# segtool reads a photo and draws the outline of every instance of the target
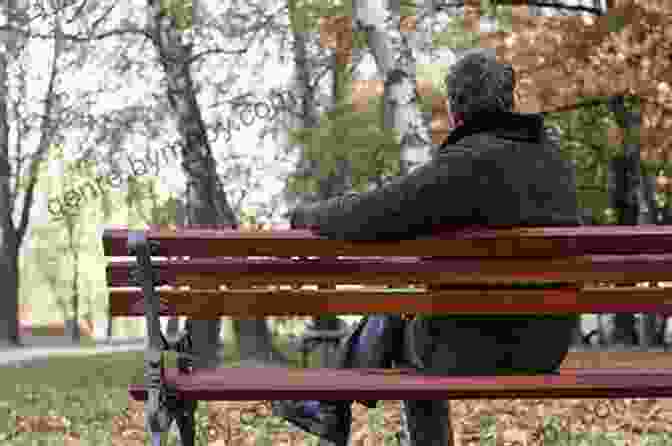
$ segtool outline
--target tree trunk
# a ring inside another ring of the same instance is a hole
[[[417,85],[415,74],[415,62],[409,48],[402,39],[399,43],[391,36],[400,33],[400,1],[389,2],[385,7],[383,3],[363,0],[352,4],[355,23],[362,26],[381,78],[384,79],[382,128],[396,130],[400,151],[400,175],[405,175],[409,173],[415,161],[426,159],[431,147],[423,147],[423,140],[430,140],[427,129],[423,127],[422,114],[418,108]],[[412,446],[441,445],[452,444],[452,432],[448,401],[409,401],[403,401],[402,409],[405,415],[402,419],[400,436],[403,443],[409,442]],[[385,16],[392,17],[391,21],[386,23]],[[399,61],[394,60],[399,56]]]
[[[576,324],[573,330],[572,335],[572,345],[577,347],[585,345],[584,344],[583,333],[581,329],[581,319],[580,314],[577,318]]]
[[[167,80],[168,87],[167,94],[171,107],[176,114],[178,131],[182,140],[182,164],[187,180],[187,217],[190,225],[231,225],[237,228],[237,218],[228,202],[226,194],[218,178],[215,163],[191,77],[189,60],[192,55],[192,45],[182,41],[184,34],[178,32],[175,27],[174,20],[163,15],[158,0],[148,0],[149,25]],[[195,353],[199,358],[194,365],[199,368],[218,366],[218,353],[221,319],[202,321],[190,321],[194,342]],[[264,319],[260,319],[261,323],[255,320],[243,321],[233,326],[246,327],[244,333],[255,333],[254,336],[271,337]],[[238,341],[242,351],[250,351],[248,345],[257,345],[256,340],[238,336]]]
[[[72,302],[73,314],[72,319],[73,323],[71,337],[72,335],[72,342],[75,344],[80,344],[81,336],[79,322],[79,289],[78,282],[79,272],[78,267],[75,263],[75,269],[73,273],[72,294]],[[76,255],[74,259],[78,259],[78,255]]]
[[[292,20],[291,29],[293,38],[294,74],[294,88],[300,101],[300,116],[292,115],[290,120],[292,128],[314,128],[318,124],[316,103],[314,97],[314,90],[310,82],[311,66],[307,46],[310,37],[306,32],[297,29],[296,25]],[[316,161],[307,157],[303,151],[299,154],[299,161],[297,165],[297,177],[317,177],[317,191],[316,195],[308,194],[289,195],[285,197],[298,203],[304,203],[317,200],[325,200],[345,191],[348,185],[348,174],[349,166],[342,160],[337,161],[337,172],[321,179],[319,165]],[[332,86],[332,107],[344,93],[344,87],[338,74],[338,70],[344,68],[339,62],[338,48],[331,56]],[[339,323],[334,316],[328,315],[313,318],[312,329],[329,329]],[[289,0],[290,16],[297,8],[295,0]]]
[[[609,108],[619,126],[625,131],[626,137],[623,156],[615,159],[612,165],[617,186],[613,188],[614,194],[614,204],[618,214],[618,223],[622,225],[638,225],[641,221],[640,214],[644,210],[639,141],[631,136],[640,128],[640,115],[630,112],[626,109],[624,96],[610,98]],[[626,314],[620,313],[613,316],[613,323],[614,329],[608,338],[610,343],[631,346],[638,344],[638,334],[636,328],[635,314]],[[622,284],[632,286],[636,284]]]
[[[19,283],[18,258],[19,243],[13,222],[12,208],[13,204],[11,182],[12,170],[9,160],[9,120],[7,107],[9,98],[9,67],[12,43],[8,41],[5,45],[7,50],[0,51],[0,283],[4,289],[0,301],[0,343],[6,346],[20,346],[18,317]],[[4,13],[5,7],[9,14],[14,6],[11,2],[4,6],[0,7],[0,13]],[[6,33],[11,37],[14,33]]]
[[[581,315],[577,315],[577,322],[572,335],[572,345],[576,347],[581,347],[585,346],[586,342],[590,343],[590,338],[586,339],[588,333],[584,334],[582,331]],[[596,225],[597,223],[591,209],[586,208],[581,210],[582,214],[582,221],[583,225]]]
[[[113,330],[113,318],[109,307],[108,305],[106,334],[107,342],[110,343],[111,341]]]
[[[241,361],[249,360],[263,362],[286,363],[290,361],[285,355],[275,349],[272,342],[272,336],[268,327],[266,319],[249,319],[245,320],[237,319],[233,319],[234,331],[238,336],[240,340],[239,345],[239,349]]]
[[[0,227],[0,283],[2,283],[3,291],[0,301],[0,347],[16,347],[20,346],[18,313],[19,307],[19,276],[18,255],[19,251],[15,234],[12,228],[4,227]]]
[[[159,0],[148,0],[148,24],[168,83],[167,94],[171,108],[175,113],[182,144],[183,166],[187,179],[189,222],[196,225],[234,224],[235,222],[225,197],[223,202],[217,202],[222,198],[217,195],[216,182],[216,170],[214,162],[193,87],[188,60],[192,53],[191,46],[182,43],[182,34],[176,30],[174,20],[163,15]],[[218,363],[217,352],[221,319],[207,321],[191,321],[194,349],[197,359],[194,363],[195,368],[215,367]]]
[[[66,222],[68,235],[69,249],[72,255],[73,261],[73,276],[71,286],[71,293],[72,317],[70,318],[72,326],[71,339],[74,344],[79,344],[81,337],[79,323],[79,293],[79,256],[78,247],[76,247],[74,242],[75,234],[75,224],[71,217],[66,217]]]
[[[182,197],[178,197],[177,199],[175,217],[175,224],[179,226],[184,226],[187,218],[186,213],[186,206],[184,205],[184,201]],[[170,316],[167,323],[166,333],[168,337],[174,338],[178,335],[179,329],[179,316]]]
[[[170,338],[174,338],[177,336],[179,329],[179,318],[175,316],[172,316],[168,319],[166,331],[166,335]]]
[[[662,325],[662,315],[651,313],[643,313],[638,326],[638,331],[640,346],[646,349],[653,347],[657,347],[662,345],[664,336],[659,330]],[[655,176],[642,171],[643,208],[643,212],[640,212],[639,221],[640,224],[658,224],[659,220],[658,216],[659,212],[655,199],[655,194],[656,180]],[[656,286],[655,282],[649,285]]]
[[[54,92],[57,74],[57,65],[61,52],[60,39],[57,32],[56,43],[53,48],[53,56],[48,85],[44,100],[44,106],[39,123],[40,135],[38,146],[34,154],[30,157],[28,173],[20,171],[12,172],[9,149],[9,133],[10,123],[7,107],[9,99],[9,62],[17,59],[24,46],[18,43],[26,38],[22,33],[4,30],[2,42],[5,48],[0,52],[0,281],[4,292],[0,299],[0,345],[20,346],[18,312],[19,280],[18,253],[27,229],[41,163],[44,159],[53,135],[51,119],[52,108],[56,99]],[[28,14],[29,4],[28,0],[10,0],[4,2],[0,8],[0,13],[7,17],[6,23],[19,28],[25,27],[30,19]],[[15,207],[19,190],[12,191],[11,178],[13,174],[21,177],[25,190],[21,208]],[[14,225],[14,211],[19,211],[20,215],[19,225]]]
[[[336,161],[337,167],[336,172],[318,180],[318,200],[327,200],[335,196],[346,193],[351,187],[350,165],[347,159],[339,159]],[[346,85],[343,85],[341,74],[347,67],[339,63],[339,56],[338,52],[340,48],[337,48],[332,55],[332,106],[338,105],[344,96]],[[337,316],[329,315],[313,318],[313,329],[320,330],[337,330],[341,327]],[[327,361],[325,356],[322,360]],[[326,366],[323,362],[322,366]]]

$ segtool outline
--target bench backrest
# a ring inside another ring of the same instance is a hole
[[[517,228],[477,228],[445,229],[428,239],[391,241],[348,241],[323,239],[308,230],[249,232],[228,229],[156,228],[145,231],[147,238],[159,244],[152,261],[164,286],[158,290],[162,301],[162,313],[210,317],[225,316],[254,317],[276,314],[449,313],[531,313],[670,312],[671,288],[632,288],[633,283],[672,281],[672,226],[624,226]],[[113,260],[106,268],[113,316],[143,315],[142,294],[130,277],[135,259]],[[128,230],[110,229],[103,233],[105,256],[128,257]],[[551,289],[520,288],[514,285],[521,282],[556,283]],[[623,288],[598,288],[593,285],[602,282],[630,284]],[[392,292],[382,287],[407,288],[411,283],[418,287],[416,291]],[[339,285],[374,285],[373,289],[339,289]],[[300,285],[318,285],[318,290],[282,289],[283,285],[296,288]]]

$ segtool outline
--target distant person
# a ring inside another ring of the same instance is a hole
[[[437,226],[574,226],[582,224],[577,204],[574,173],[544,129],[542,115],[513,113],[515,77],[512,66],[499,62],[485,50],[466,51],[452,67],[445,80],[448,96],[450,134],[430,160],[407,175],[395,179],[379,189],[359,194],[353,193],[297,208],[293,211],[292,228],[311,227],[321,235],[333,239],[356,240],[397,240],[430,236]],[[427,373],[450,375],[536,374],[556,372],[568,352],[577,319],[576,315],[535,317],[530,315],[498,316],[466,315],[417,318],[409,323],[394,315],[375,315],[364,318],[344,345],[338,363],[339,368],[390,367],[392,362],[408,358],[405,334],[412,334],[413,365]],[[274,401],[274,414],[339,446],[346,446],[350,432],[352,401]],[[410,401],[429,413],[447,406],[445,401]],[[447,426],[445,431],[432,438],[431,444],[445,445],[450,431]],[[362,403],[375,408],[376,400]]]

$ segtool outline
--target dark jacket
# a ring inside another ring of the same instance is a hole
[[[352,240],[406,239],[430,236],[437,226],[487,225],[494,226],[572,226],[581,224],[573,168],[561,157],[558,146],[549,139],[545,131],[541,114],[487,113],[476,117],[453,131],[435,153],[432,159],[405,176],[397,178],[377,190],[359,194],[353,193],[296,209],[292,219],[292,227],[310,226],[321,235],[330,238]],[[451,316],[431,319],[425,334],[433,333],[434,342],[421,342],[418,349],[430,349],[424,359],[427,366],[446,374],[452,370],[474,373],[487,373],[509,369],[554,370],[566,355],[571,341],[571,332],[577,321],[577,316],[552,317],[508,316]],[[447,340],[442,348],[436,336],[443,340],[459,339],[460,346]]]
[[[360,193],[351,193],[299,208],[293,213],[292,227],[311,226],[324,237],[353,240],[407,239],[431,234],[437,225],[571,226],[580,224],[573,168],[561,158],[558,147],[546,137],[541,114],[492,113],[479,116],[452,132],[430,161],[420,166],[407,175],[395,179],[376,190]]]

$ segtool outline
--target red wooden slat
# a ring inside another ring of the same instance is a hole
[[[230,230],[202,230],[192,229],[147,231],[148,238],[160,241],[162,251],[174,255],[210,257],[215,256],[388,256],[447,256],[454,257],[477,256],[495,256],[499,257],[534,256],[546,257],[591,254],[659,254],[672,252],[672,226],[643,225],[637,226],[536,227],[518,228],[438,228],[435,236],[421,240],[408,240],[384,242],[325,240],[307,230],[280,230],[261,232],[249,232]],[[127,231],[123,229],[107,229],[103,236],[104,251],[106,256],[127,256]]]
[[[428,292],[391,292],[364,290],[328,290],[324,291],[296,290],[236,290],[230,291],[161,289],[158,293],[161,299],[162,315],[190,316],[203,319],[214,317],[264,317],[273,315],[358,314],[406,313],[425,314],[498,314],[623,313],[669,313],[672,309],[672,288],[620,287],[614,288],[561,289],[535,290],[435,290]],[[112,289],[110,293],[110,312],[112,316],[144,316],[144,307],[141,291],[137,289]]]
[[[177,389],[180,396],[186,399],[205,400],[277,400],[281,399],[352,400],[420,400],[538,398],[657,398],[672,397],[672,372],[668,369],[598,369],[594,370],[574,369],[561,369],[560,375],[458,377],[450,376],[423,376],[412,370],[404,369],[295,369],[273,368],[228,368],[199,370],[193,375],[178,375],[175,369],[167,369],[166,381]],[[132,397],[139,400],[146,400],[146,393],[143,385],[132,385],[129,390]]]
[[[663,281],[672,279],[672,254],[660,255],[635,255],[631,256],[601,255],[549,259],[455,258],[405,260],[344,260],[322,259],[318,261],[293,261],[289,259],[201,259],[155,262],[162,280],[166,280],[168,285],[191,285],[233,282],[244,283],[250,282],[271,284],[300,282],[309,283],[329,282],[347,284],[419,282],[444,283],[475,283],[525,281],[587,282],[592,281],[616,282]],[[108,265],[108,284],[114,287],[135,286],[130,282],[129,271],[134,262],[119,262]],[[213,286],[201,286],[208,289]]]

